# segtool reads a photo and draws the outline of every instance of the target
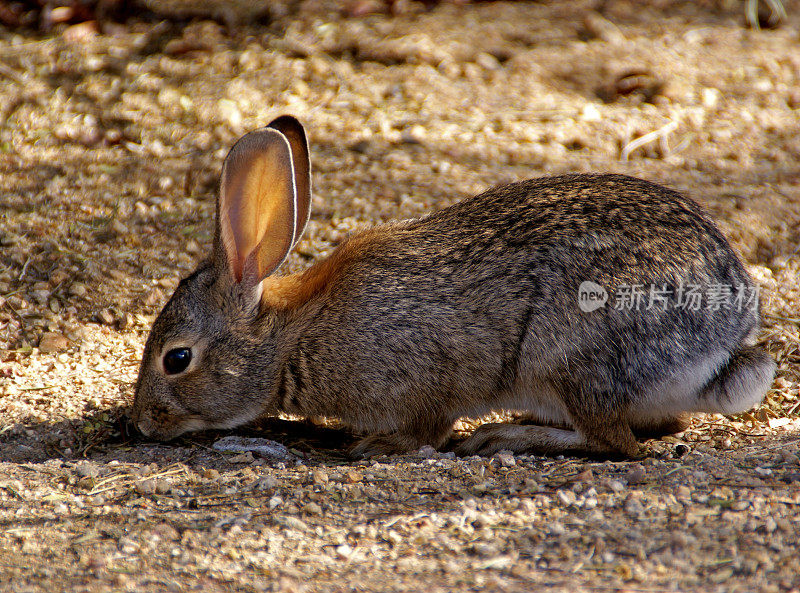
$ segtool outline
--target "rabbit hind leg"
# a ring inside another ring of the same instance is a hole
[[[501,450],[507,450],[517,453],[541,453],[545,454],[582,453],[630,457],[639,455],[639,446],[629,424],[622,413],[601,405],[605,398],[596,396],[572,382],[559,384],[537,382],[530,394],[516,393],[504,403],[508,404],[507,408],[526,412],[541,419],[541,423],[524,425],[500,423],[482,425],[469,437],[456,448],[457,455],[490,455]],[[594,409],[599,406],[604,408],[600,414]]]

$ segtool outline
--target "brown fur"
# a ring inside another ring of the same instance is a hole
[[[364,251],[369,249],[380,237],[379,233],[367,231],[348,238],[338,247],[330,257],[314,264],[304,271],[282,276],[267,276],[262,283],[261,306],[263,310],[296,310],[321,293],[328,287],[334,284],[335,278],[357,260]]]

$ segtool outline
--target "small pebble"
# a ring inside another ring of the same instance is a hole
[[[79,282],[75,282],[70,286],[69,291],[69,295],[77,297],[83,297],[87,295],[87,289],[84,284]]]
[[[640,464],[633,464],[628,471],[625,476],[626,480],[629,485],[636,485],[640,484],[645,483],[647,478],[645,468]]]
[[[277,488],[279,484],[277,478],[271,475],[267,475],[258,480],[254,486],[254,489],[263,490],[271,490]]]
[[[357,483],[363,481],[363,474],[358,471],[353,469],[349,469],[345,475],[345,481],[349,483]]]
[[[248,464],[253,463],[254,459],[253,453],[250,451],[245,451],[245,452],[228,457],[227,459],[230,463],[243,464]]]
[[[437,455],[437,451],[433,447],[429,445],[425,445],[418,450],[417,456],[425,459],[429,459],[434,457]]]
[[[501,451],[495,455],[495,458],[499,460],[502,467],[512,467],[516,465],[516,461],[512,452],[503,452]]]
[[[561,503],[565,506],[569,506],[575,503],[576,499],[576,495],[573,491],[569,490],[557,490],[557,496]]]
[[[66,350],[69,346],[69,340],[61,334],[53,332],[46,332],[41,335],[39,343],[39,350],[43,353],[52,353]]]
[[[301,510],[305,513],[309,515],[319,516],[322,515],[322,509],[318,503],[312,501],[304,505]]]
[[[354,550],[350,545],[346,544],[342,544],[337,547],[336,550],[337,555],[345,559],[349,558],[352,554]]]
[[[87,460],[77,461],[75,468],[77,475],[81,477],[94,478],[98,477],[100,473],[99,467],[94,463]]]
[[[162,539],[172,541],[178,540],[180,538],[180,534],[173,526],[168,523],[160,523],[153,528],[153,533]]]
[[[566,529],[562,522],[557,521],[553,521],[550,525],[549,529],[550,533],[557,536],[566,534]]]
[[[152,479],[147,479],[143,480],[140,480],[136,482],[134,487],[137,493],[141,495],[150,495],[156,493],[156,481]]]
[[[618,480],[612,480],[608,482],[608,487],[613,491],[617,493],[625,492],[626,488],[625,484]]]
[[[105,325],[112,325],[115,320],[114,314],[110,310],[106,308],[99,311],[96,315],[97,320],[101,323]]]

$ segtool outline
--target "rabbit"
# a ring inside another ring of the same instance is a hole
[[[489,455],[501,450],[523,453],[639,456],[639,437],[683,431],[691,412],[740,413],[759,405],[771,384],[776,364],[755,341],[761,323],[758,305],[724,307],[708,295],[727,285],[732,296],[757,289],[721,232],[695,202],[674,191],[640,179],[616,174],[572,174],[527,180],[487,191],[421,218],[385,224],[348,236],[329,257],[288,276],[275,273],[302,235],[310,214],[311,184],[308,142],[301,123],[288,115],[238,139],[223,163],[217,207],[215,236],[210,257],[182,281],[151,327],[136,384],[132,420],[144,436],[164,441],[199,429],[230,429],[269,414],[335,417],[362,435],[351,451],[354,456],[407,453],[426,445],[441,449],[458,419],[504,410],[530,413],[536,424],[484,424],[455,448],[458,455]],[[662,297],[623,307],[626,287],[638,287],[646,295],[656,286]],[[692,289],[701,296],[700,306],[681,306]],[[595,290],[591,302],[578,296],[588,281]]]

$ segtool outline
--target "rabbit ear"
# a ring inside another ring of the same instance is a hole
[[[229,153],[223,165],[217,216],[218,257],[224,250],[227,266],[236,282],[258,283],[273,272],[284,260],[293,246],[297,214],[295,179],[291,147],[286,137],[277,129],[266,128],[249,133],[238,140]]]
[[[287,139],[291,148],[297,201],[297,213],[294,237],[294,243],[297,243],[302,235],[310,216],[311,190],[311,183],[309,149],[305,132],[303,126],[295,117],[284,115],[275,119],[268,124],[268,128],[274,128],[283,134]]]

